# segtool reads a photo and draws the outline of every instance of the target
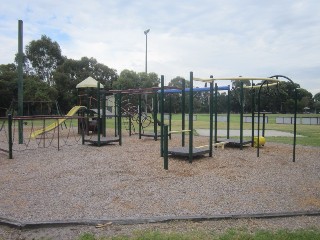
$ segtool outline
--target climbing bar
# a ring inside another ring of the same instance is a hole
[[[247,80],[262,80],[267,81],[280,82],[281,80],[273,78],[259,77],[229,77],[225,78],[194,78],[195,81],[210,82],[217,80],[234,80],[238,81]]]
[[[260,86],[262,85],[247,86],[242,87],[248,89],[255,88],[266,87],[277,86],[278,84],[278,82],[274,83],[272,83],[265,85]]]
[[[191,132],[191,130],[179,130],[177,131],[172,131],[168,132],[169,134],[174,133],[180,133],[187,132]]]

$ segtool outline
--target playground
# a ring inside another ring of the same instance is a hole
[[[116,144],[101,148],[84,145],[65,146],[59,151],[53,148],[39,148],[35,150],[16,152],[13,160],[7,158],[6,154],[0,153],[0,180],[2,184],[2,190],[0,194],[0,210],[2,219],[9,219],[23,223],[70,221],[78,222],[90,220],[112,221],[127,219],[175,219],[190,217],[201,217],[253,214],[259,214],[313,211],[319,211],[320,205],[319,186],[320,153],[318,147],[297,146],[296,163],[291,162],[291,145],[270,143],[260,150],[262,154],[257,158],[255,148],[247,147],[242,151],[237,148],[215,148],[213,157],[196,158],[191,165],[184,158],[169,159],[169,170],[163,170],[163,160],[159,154],[159,143],[149,138],[138,139],[137,135],[130,137],[126,134],[123,138],[123,146]],[[207,137],[194,136],[198,144],[207,143]],[[179,145],[180,137],[174,134],[170,143]]]
[[[94,115],[89,115],[87,104],[73,107],[65,116],[29,117],[16,117],[12,122],[9,118],[2,120],[1,129],[0,154],[0,180],[2,187],[0,194],[0,219],[2,224],[18,227],[51,227],[71,225],[132,224],[162,222],[173,220],[190,220],[194,221],[213,220],[309,216],[318,219],[320,214],[320,187],[319,183],[320,157],[319,147],[296,145],[296,137],[303,138],[296,131],[296,124],[285,126],[286,131],[278,131],[274,129],[265,129],[267,113],[258,111],[258,123],[254,121],[256,113],[252,111],[251,118],[241,112],[237,118],[237,128],[230,129],[230,115],[220,117],[214,111],[213,84],[210,84],[210,111],[206,120],[201,116],[195,116],[191,107],[188,114],[181,114],[181,119],[176,116],[165,119],[163,109],[165,91],[173,91],[164,88],[162,76],[161,88],[147,89],[148,94],[153,94],[153,105],[159,100],[159,113],[155,107],[149,114],[143,115],[141,97],[147,90],[114,91],[114,107],[118,109],[109,120],[106,116],[104,102],[104,93],[95,82],[98,104]],[[253,141],[256,136],[261,139],[278,136],[293,139],[295,145],[290,144]],[[124,94],[138,95],[138,107],[134,109],[123,104],[121,99]],[[179,148],[175,153],[169,148],[180,146],[182,141],[185,145],[183,151]],[[126,127],[122,130],[124,122],[140,131],[133,132]],[[189,107],[192,105],[192,85],[189,90]],[[13,160],[8,149],[8,145],[13,147]],[[171,121],[179,122],[171,130]],[[22,123],[23,133],[17,130]],[[231,147],[226,144],[233,137]],[[229,119],[225,123],[217,119]],[[18,145],[21,133],[23,141]],[[242,123],[249,117],[251,122]],[[218,140],[226,135],[228,139]],[[215,85],[215,95],[219,89]],[[146,120],[150,122],[143,126]],[[318,125],[311,127],[318,129]],[[227,129],[220,128],[227,125]]]

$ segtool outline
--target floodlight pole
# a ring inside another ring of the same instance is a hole
[[[18,114],[19,116],[23,116],[23,21],[19,19],[18,24]],[[19,120],[18,126],[19,138],[19,144],[23,144],[23,121]]]
[[[147,75],[147,35],[150,31],[150,29],[148,29],[144,31],[144,33],[146,37],[146,46],[145,61],[145,72]],[[145,94],[145,113],[149,112],[148,111],[147,106],[147,94]]]
[[[145,73],[147,73],[147,35],[150,31],[150,29],[148,29],[144,31],[144,33],[146,37],[146,47],[145,62]]]

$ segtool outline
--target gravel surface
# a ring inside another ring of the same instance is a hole
[[[169,170],[163,170],[163,160],[160,156],[160,142],[147,138],[139,140],[136,135],[130,137],[124,136],[122,146],[114,145],[99,147],[84,145],[63,146],[58,152],[56,148],[40,148],[33,150],[15,151],[13,160],[7,159],[7,155],[0,152],[0,217],[26,222],[56,221],[63,220],[138,218],[167,217],[231,214],[241,214],[320,210],[320,148],[297,146],[296,153],[296,163],[292,162],[292,145],[267,143],[260,151],[260,157],[256,158],[256,148],[246,147],[242,151],[236,148],[215,149],[213,157],[196,158],[192,164],[182,158],[169,158]],[[195,145],[203,145],[208,143],[208,137],[194,137]],[[180,137],[175,134],[169,146],[180,146]],[[314,217],[317,221],[319,227],[319,218]]]

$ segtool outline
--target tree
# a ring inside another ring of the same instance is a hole
[[[318,93],[316,93],[313,98],[315,102],[320,102],[320,92]]]
[[[177,112],[181,112],[182,103],[181,100],[181,94],[176,93],[171,95],[171,104],[172,112],[177,113]],[[169,87],[173,87],[178,89],[182,89],[182,82],[185,81],[185,87],[188,88],[190,87],[190,81],[184,79],[183,77],[178,76],[172,79],[171,80],[168,85]],[[166,109],[170,108],[169,107],[166,100],[165,109]],[[188,98],[186,95],[186,103]],[[187,105],[186,105],[184,106],[189,106]]]
[[[130,70],[126,69],[121,72],[119,77],[116,82],[113,83],[113,89],[123,89],[121,90],[128,89],[149,88],[153,87],[157,87],[159,84],[159,79],[157,74],[155,73],[144,73],[146,72],[136,73],[137,72]]]
[[[40,40],[34,40],[29,43],[25,48],[26,56],[30,62],[32,67],[34,71],[41,80],[47,83],[51,86],[53,85],[53,73],[57,67],[63,63],[64,59],[61,54],[61,50],[59,45],[57,42],[53,41],[48,37],[44,35],[42,35]]]
[[[5,65],[0,65],[0,116],[5,116],[6,114],[7,109],[9,108],[12,101],[17,94],[17,70],[15,64],[7,64]]]
[[[320,92],[318,93],[316,93],[313,98],[314,103],[313,104],[314,110],[315,108],[315,113],[318,113],[320,109]]]
[[[58,92],[58,100],[63,111],[66,111],[76,104],[78,99],[76,85],[85,79],[90,76],[94,78],[99,82],[105,86],[105,89],[111,89],[113,82],[115,82],[118,76],[117,75],[116,70],[110,68],[105,65],[98,63],[96,59],[86,57],[82,57],[80,60],[66,59],[63,64],[59,65],[54,73],[53,72],[54,86]]]
[[[119,89],[117,90],[124,89],[132,89],[139,88],[139,77],[137,73],[131,70],[128,70],[126,69],[121,72],[119,77],[115,83],[114,81],[113,88],[114,89]]]
[[[240,99],[240,90],[241,82],[243,82],[243,86],[251,86],[251,84],[249,80],[245,80],[241,81],[233,80],[232,83],[232,91],[231,89],[230,94],[231,104],[230,102],[231,111],[238,112],[240,112],[240,108],[241,104]],[[251,98],[250,97],[250,92],[245,90],[243,91],[244,95],[243,108],[245,109],[249,102]]]

